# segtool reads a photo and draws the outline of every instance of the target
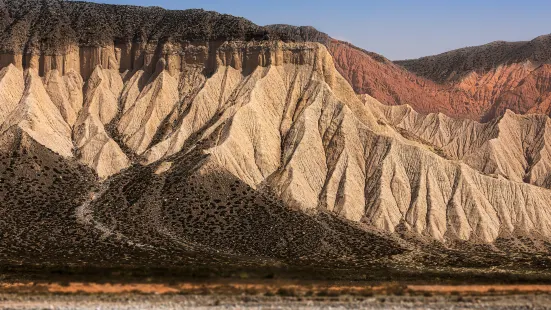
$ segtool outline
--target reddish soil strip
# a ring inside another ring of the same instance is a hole
[[[283,289],[294,294],[303,294],[307,292],[332,292],[336,294],[364,293],[368,290],[377,294],[392,294],[397,291],[422,292],[428,292],[436,294],[442,294],[459,293],[463,294],[474,293],[480,294],[489,293],[525,293],[544,292],[551,293],[551,285],[410,285],[406,286],[393,283],[376,286],[352,284],[333,284],[321,283],[301,284],[275,281],[263,283],[182,283],[170,285],[164,284],[133,283],[127,284],[72,283],[63,284],[55,283],[0,283],[0,293],[61,293],[72,294],[77,293],[100,294],[117,294],[132,293],[155,294],[173,294],[182,292],[190,294],[200,294],[211,293],[235,295],[244,293],[261,294],[268,292],[277,292]]]
[[[74,293],[107,294],[115,294],[136,292],[149,294],[153,293],[158,294],[176,293],[181,290],[162,284],[108,284],[86,283],[71,283],[67,285],[61,285],[56,283],[52,284],[39,284],[16,283],[12,284],[0,284],[0,291],[21,292],[39,292],[62,293]]]

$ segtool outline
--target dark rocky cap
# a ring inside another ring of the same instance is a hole
[[[329,37],[311,27],[296,27],[285,25],[277,25],[265,27],[259,26],[244,18],[199,9],[181,10],[167,10],[157,7],[144,7],[124,5],[114,5],[75,1],[51,0],[0,0],[0,52],[22,52],[27,53],[39,50],[45,53],[55,53],[64,51],[69,44],[76,44],[83,46],[101,46],[115,42],[160,42],[164,41],[177,43],[193,41],[238,40],[244,41],[259,40],[310,41],[325,43]]]
[[[440,83],[450,81],[457,81],[461,79],[466,75],[473,71],[486,72],[500,65],[505,65],[527,61],[531,61],[537,63],[548,63],[551,59],[551,35],[544,35],[529,41],[512,42],[498,41],[479,46],[467,47],[417,59],[404,60],[394,62],[419,75]]]
[[[283,24],[276,24],[264,27],[270,32],[272,38],[290,42],[318,42],[326,45],[331,39],[328,35],[324,33],[319,31],[313,27],[309,26],[295,26]]]

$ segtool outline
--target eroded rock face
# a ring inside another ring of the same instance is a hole
[[[329,40],[327,46],[334,59],[336,68],[347,80],[358,94],[366,94],[387,105],[396,105],[407,104],[413,107],[417,111],[422,113],[441,112],[451,116],[459,116],[465,118],[478,119],[480,114],[484,112],[484,107],[477,108],[475,104],[471,106],[472,98],[463,90],[441,85],[422,77],[417,76],[392,62],[380,55],[363,50],[345,42],[334,40]]]
[[[155,72],[158,59],[165,58],[170,76],[185,70],[183,64],[194,63],[205,67],[209,74],[214,73],[217,67],[215,54],[206,52],[216,50],[224,41],[279,40],[286,42],[316,42],[325,45],[333,56],[338,70],[351,84],[358,93],[371,95],[386,104],[409,104],[422,112],[440,111],[450,115],[458,115],[476,119],[488,109],[487,107],[476,108],[468,94],[458,90],[451,91],[427,80],[411,74],[378,55],[361,50],[343,42],[337,41],[311,27],[296,27],[285,25],[258,26],[246,20],[226,15],[198,10],[173,12],[157,8],[146,8],[123,6],[116,9],[109,5],[80,2],[25,0],[4,2],[2,11],[13,26],[2,32],[0,47],[0,65],[14,64],[19,69],[26,69],[33,63],[41,76],[48,76],[50,71],[58,71],[62,76],[71,71],[79,73],[85,82],[89,79],[98,64],[105,68],[133,72],[141,69],[149,74]],[[239,68],[251,65],[244,62],[245,58],[253,64],[265,61],[255,59],[262,52],[250,50],[250,56],[238,55],[228,59],[228,64]],[[58,105],[67,100],[65,95],[53,101]],[[53,75],[51,88],[59,87]],[[69,123],[73,122],[71,111],[66,111],[69,118]],[[69,98],[74,102],[79,98]]]
[[[24,89],[16,105],[9,104],[17,97],[7,98],[3,119],[0,129],[3,149],[9,149],[13,144],[21,133],[28,135],[41,144],[61,155],[65,157],[73,157],[73,145],[71,139],[71,130],[68,124],[66,123],[58,109],[51,100],[47,93],[42,81],[37,72],[33,69],[28,70],[25,75],[17,69],[10,66],[4,69],[5,73],[2,80],[6,83],[4,87],[16,89],[16,94],[19,95],[20,86],[24,85]]]
[[[165,69],[165,62],[162,58],[158,63],[158,68],[151,80],[136,99],[135,102],[127,101],[124,103],[125,111],[118,125],[118,131],[124,138],[124,142],[131,149],[138,154],[143,154],[150,147],[151,143],[161,124],[174,109],[179,100],[178,82],[177,78],[172,77]]]
[[[542,187],[549,188],[550,184],[548,145],[550,118],[544,115],[519,115],[507,110],[503,116],[488,123],[479,123],[474,121],[453,119],[441,114],[421,115],[408,106],[390,107],[370,101],[385,116],[387,121],[407,137],[418,140],[432,147],[442,156],[451,159],[460,160],[472,167],[488,175],[499,176],[517,182],[526,182]]]
[[[418,167],[422,171],[426,168],[427,177],[416,178],[421,184],[410,184],[410,188],[423,191],[413,196],[424,199],[421,206],[427,205],[431,208],[438,205],[436,201],[440,200],[444,202],[442,210],[446,210],[448,220],[446,232],[462,238],[472,238],[473,234],[486,241],[490,241],[503,233],[511,233],[535,226],[544,229],[548,224],[547,215],[539,212],[547,212],[547,208],[535,205],[545,205],[549,198],[547,190],[539,187],[548,187],[548,168],[549,163],[547,135],[550,118],[541,115],[519,116],[509,111],[501,118],[489,123],[482,124],[468,120],[455,120],[441,114],[420,115],[408,106],[390,107],[368,100],[369,104],[381,111],[390,125],[400,131],[405,138],[415,141],[441,159],[448,158],[442,162],[432,162],[429,168]],[[487,229],[480,230],[480,226],[469,221],[474,218],[480,218],[475,222],[484,224]],[[443,225],[435,225],[441,229],[432,230],[442,232]],[[430,161],[417,157],[416,161]],[[431,218],[426,222],[420,222],[431,225]],[[511,214],[504,210],[515,210]],[[439,193],[431,192],[437,188]],[[438,222],[435,216],[433,224]],[[394,187],[401,188],[394,182]],[[442,171],[449,171],[441,175]]]
[[[39,145],[67,160],[75,160],[93,169],[104,182],[109,197],[95,197],[105,214],[130,212],[136,204],[155,217],[143,216],[138,223],[156,234],[142,236],[146,241],[153,236],[177,240],[185,229],[173,223],[161,227],[157,224],[175,209],[183,205],[218,214],[213,208],[221,208],[221,197],[237,197],[227,203],[247,207],[240,197],[280,207],[290,207],[312,214],[326,213],[388,234],[405,230],[429,239],[445,242],[462,241],[492,243],[498,239],[522,233],[547,240],[551,236],[550,177],[549,119],[544,116],[521,116],[508,112],[502,117],[484,124],[473,121],[452,119],[442,114],[420,115],[407,106],[389,107],[367,95],[360,98],[339,71],[359,70],[355,81],[397,104],[411,100],[424,101],[418,85],[440,94],[440,86],[419,79],[384,59],[316,34],[309,28],[273,27],[262,30],[288,40],[209,40],[199,41],[171,40],[144,42],[103,42],[101,36],[90,46],[69,40],[66,50],[50,55],[10,54],[0,72],[0,100],[6,103],[0,107],[0,145],[7,154],[15,147]],[[516,70],[504,70],[486,84],[504,88],[502,76],[514,77]],[[546,93],[545,74],[541,74],[525,87]],[[249,26],[227,29],[223,23],[220,35],[247,34]],[[105,224],[105,218],[86,219],[97,220],[103,233],[126,235]],[[219,180],[234,182],[232,195],[222,190]],[[59,2],[64,11],[87,5]],[[393,95],[393,79],[399,82],[403,96]],[[214,201],[201,201],[198,195],[208,190]],[[111,211],[120,198],[124,195],[124,207]],[[359,74],[362,70],[379,72],[372,77]],[[365,57],[370,58],[356,67],[351,64]],[[175,14],[162,10],[158,13],[167,18]],[[465,80],[462,95],[471,91]],[[112,25],[109,13],[106,18],[115,31],[124,31]],[[183,191],[178,181],[193,187]],[[167,25],[166,34],[179,32]],[[231,17],[215,16],[223,21]]]
[[[2,92],[5,102],[3,117],[7,119],[15,108],[22,104],[23,90],[29,87],[30,78],[25,82],[23,74],[32,77],[34,88],[41,90],[38,96],[46,101],[50,112],[60,116],[66,140],[61,145],[54,141],[43,140],[40,144],[47,145],[58,154],[67,155],[73,150],[80,161],[96,170],[100,177],[106,178],[135,163],[151,163],[180,152],[193,136],[211,126],[223,124],[242,106],[247,104],[253,90],[271,89],[270,82],[265,82],[260,86],[255,84],[267,78],[263,75],[272,72],[279,72],[279,80],[299,82],[295,94],[308,84],[314,67],[320,67],[328,83],[333,83],[334,74],[330,57],[320,44],[308,43],[284,43],[280,41],[250,42],[234,42],[216,43],[200,42],[183,46],[168,43],[162,47],[146,46],[139,56],[133,55],[130,63],[137,68],[130,71],[122,65],[129,63],[115,46],[92,48],[87,47],[79,53],[90,54],[86,61],[86,66],[66,71],[46,70],[42,79],[34,68],[43,66],[41,58],[32,58],[32,67],[23,71],[11,63],[2,70],[2,82],[7,85]],[[282,88],[277,90],[278,98],[285,98],[290,89]],[[292,119],[288,115],[285,126],[292,126]],[[300,80],[292,75],[294,71],[300,72]],[[90,64],[97,58],[97,62],[93,70]],[[47,127],[52,133],[59,130]],[[79,50],[75,45],[71,51]],[[299,100],[296,95],[291,100]],[[154,71],[152,63],[156,60]],[[302,70],[296,68],[310,68]]]
[[[96,171],[101,178],[106,178],[129,166],[131,162],[121,148],[112,138],[106,130],[106,126],[117,117],[119,110],[119,98],[121,94],[123,83],[122,79],[118,71],[114,70],[106,70],[98,66],[87,82],[84,97],[84,104],[74,127],[73,132],[73,136],[78,155],[79,160]]]
[[[239,43],[221,44],[216,53],[218,67],[213,74],[194,79],[195,62],[173,76],[167,68],[171,64],[162,59],[153,73],[141,70],[126,74],[124,81],[118,71],[97,66],[85,86],[84,104],[73,130],[77,158],[105,178],[117,173],[131,164],[156,165],[200,146],[205,157],[195,168],[201,175],[226,172],[257,191],[267,186],[286,204],[306,211],[326,210],[349,220],[366,223],[383,231],[392,232],[401,227],[437,240],[465,240],[491,243],[501,236],[523,231],[549,237],[551,216],[544,207],[551,202],[548,188],[547,117],[518,116],[510,113],[492,123],[481,124],[466,120],[454,120],[441,114],[423,116],[404,106],[389,107],[367,96],[361,101],[347,82],[335,69],[332,58],[324,46],[317,43]],[[71,129],[48,96],[39,77],[29,69],[26,86],[48,103],[51,110],[58,112],[53,128],[44,129],[71,137]],[[62,147],[61,138],[50,141],[29,129],[30,136],[63,156],[73,156]],[[266,51],[253,59],[261,61],[254,67],[242,66],[253,62],[246,58],[239,63],[235,55],[251,49]],[[162,173],[170,173],[172,163]]]

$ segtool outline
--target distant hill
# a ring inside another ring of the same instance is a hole
[[[551,57],[551,35],[544,35],[527,42],[507,42],[499,41],[480,46],[464,48],[433,56],[394,62],[414,73],[450,88],[455,92],[461,91],[465,94],[472,112],[465,116],[486,121],[501,115],[508,109],[520,114],[531,113],[551,115],[550,69]],[[450,101],[449,105],[452,109],[456,101]]]

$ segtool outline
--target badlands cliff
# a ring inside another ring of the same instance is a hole
[[[212,253],[306,263],[383,264],[393,255],[407,256],[413,245],[404,241],[405,235],[434,242],[451,247],[458,243],[492,245],[488,257],[510,259],[498,249],[514,243],[525,250],[547,251],[545,242],[551,237],[549,117],[543,116],[520,116],[510,112],[488,123],[452,119],[441,114],[419,114],[407,106],[389,107],[367,95],[359,97],[335,65],[342,56],[331,40],[312,29],[283,26],[259,27],[243,19],[201,11],[167,11],[156,8],[124,7],[52,0],[0,2],[0,10],[11,23],[4,23],[0,76],[0,148],[2,155],[0,193],[9,199],[3,204],[5,235],[24,244],[33,244],[26,253],[67,252],[67,261],[86,260],[99,251],[107,261],[124,251],[137,251],[137,257],[161,263],[177,254],[185,264],[198,263],[189,252]],[[442,254],[442,264],[472,264],[476,256],[464,258],[460,252]],[[383,58],[376,58],[400,74],[398,80],[412,77]],[[3,239],[4,258],[21,250]],[[430,261],[427,247],[415,259]],[[70,242],[86,249],[73,250]],[[29,220],[32,230],[21,224]]]

